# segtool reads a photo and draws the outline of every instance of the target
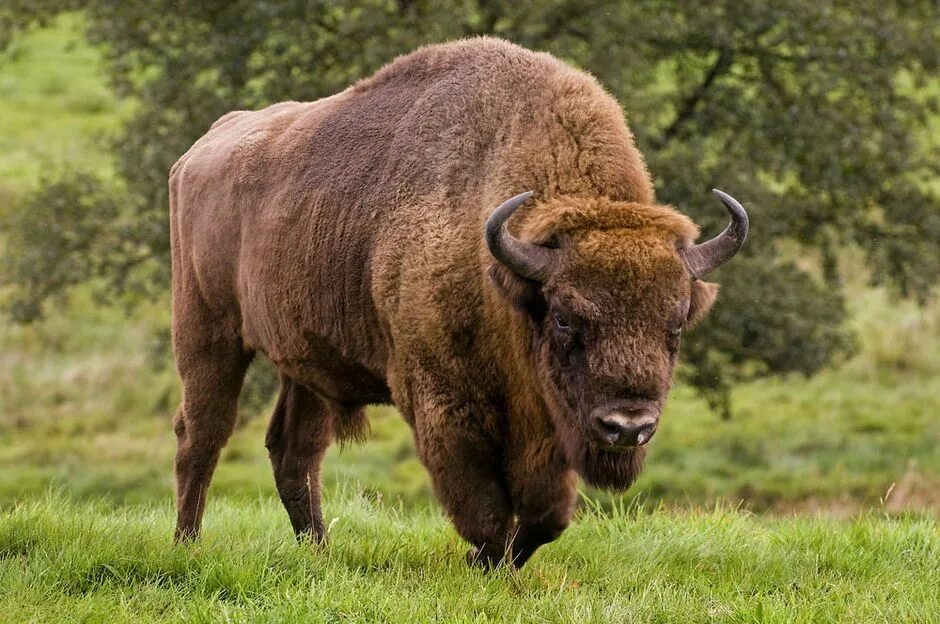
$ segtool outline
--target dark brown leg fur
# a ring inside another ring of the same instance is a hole
[[[322,517],[319,475],[320,463],[333,437],[333,418],[342,418],[342,410],[299,384],[283,376],[280,395],[267,432],[266,440],[279,494],[288,514],[295,533],[299,539],[308,536],[320,543],[326,536]]]
[[[447,466],[442,467],[437,462],[429,462],[428,466],[438,495],[459,534],[474,546],[467,554],[468,562],[490,568],[496,566],[504,560],[514,527],[511,503],[496,467],[479,463],[485,458],[495,456],[469,447],[468,452],[451,454]]]
[[[474,420],[466,415],[455,414],[451,417],[417,414],[415,419],[419,454],[430,474],[437,495],[459,534],[474,546],[467,556],[470,563],[493,567],[503,560],[514,526],[511,501],[506,489],[500,462],[501,453],[486,437],[468,429],[466,424]],[[423,409],[432,408],[436,402],[429,401],[421,405]]]
[[[555,453],[546,453],[542,447],[519,449],[516,453],[514,462],[510,463],[508,474],[513,503],[518,525],[512,541],[512,555],[514,567],[522,567],[539,547],[558,538],[568,525],[573,514],[576,500],[576,478]]]
[[[478,447],[464,456],[468,461],[453,463],[454,454],[449,455],[452,463],[435,478],[435,486],[459,533],[475,546],[468,554],[468,562],[493,567],[504,562],[520,569],[539,547],[558,538],[570,522],[576,499],[575,479],[570,472],[555,465],[530,466],[516,474],[512,469],[504,478],[501,466],[480,464],[483,458],[501,457],[497,451],[489,449],[484,452]],[[503,482],[508,477],[511,481],[508,488],[512,491],[511,502]],[[452,488],[445,494],[446,483]],[[467,492],[458,491],[462,486]]]
[[[563,493],[557,505],[545,510],[541,515],[521,515],[518,519],[518,527],[512,543],[512,562],[515,567],[521,568],[536,551],[540,547],[557,539],[569,524],[574,506],[574,489],[571,494]]]

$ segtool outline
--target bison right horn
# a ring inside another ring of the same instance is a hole
[[[749,219],[745,210],[739,202],[729,195],[717,189],[712,190],[725,205],[731,216],[731,221],[724,231],[716,237],[706,242],[678,251],[683,259],[693,280],[701,278],[732,258],[742,247],[748,233]]]
[[[545,281],[549,274],[549,269],[552,263],[552,252],[549,248],[519,240],[508,232],[506,223],[515,210],[532,197],[533,192],[529,191],[511,198],[499,206],[485,222],[485,239],[490,252],[498,260],[520,276],[540,282]]]

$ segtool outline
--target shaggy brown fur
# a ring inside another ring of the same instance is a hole
[[[232,431],[242,378],[255,351],[266,353],[282,373],[282,391],[266,438],[279,491],[296,533],[323,539],[318,478],[319,463],[331,440],[361,434],[365,404],[393,402],[413,427],[419,455],[431,474],[437,494],[461,535],[474,545],[471,558],[492,564],[507,556],[518,566],[565,528],[574,509],[576,472],[600,487],[626,488],[642,468],[642,446],[614,447],[598,441],[593,429],[597,409],[639,401],[657,417],[671,382],[680,328],[705,314],[714,299],[715,286],[691,280],[676,250],[694,240],[698,229],[683,215],[654,203],[651,181],[618,105],[591,77],[552,58],[495,39],[483,38],[421,48],[334,96],[311,103],[284,102],[256,112],[237,111],[224,116],[174,165],[170,178],[175,355],[185,394],[174,424],[180,446],[176,461],[179,539],[198,534],[207,488],[220,451]],[[510,229],[523,239],[556,246],[565,259],[543,285],[521,278],[491,257],[482,237],[485,218],[504,199],[531,188],[536,200],[513,216]]]

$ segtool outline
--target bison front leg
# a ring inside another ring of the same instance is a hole
[[[295,534],[299,539],[309,536],[319,543],[326,537],[322,516],[319,473],[322,459],[332,439],[332,416],[330,406],[324,399],[289,378],[282,377],[281,388],[276,407],[268,428],[265,443],[268,449],[280,498],[288,514]]]
[[[513,565],[521,568],[539,547],[558,538],[571,521],[576,501],[576,476],[560,459],[553,445],[530,445],[531,447],[513,457],[509,465],[510,487],[517,517],[517,527],[511,547]]]
[[[497,466],[491,463],[491,449],[479,447],[477,440],[465,440],[470,445],[462,448],[448,447],[440,454],[433,452],[425,454],[425,462],[429,469],[438,496],[459,534],[473,546],[467,554],[468,563],[493,568],[504,560],[514,526],[511,502],[502,482]]]
[[[473,545],[467,555],[468,563],[494,567],[504,560],[514,525],[511,501],[505,486],[501,466],[501,453],[494,444],[472,426],[476,421],[465,414],[455,414],[436,410],[429,412],[426,406],[415,420],[418,452],[430,474],[435,491],[459,535]]]

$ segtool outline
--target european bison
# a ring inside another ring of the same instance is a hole
[[[679,211],[655,203],[652,182],[617,103],[593,78],[549,56],[488,37],[421,48],[338,94],[315,102],[285,102],[256,112],[238,111],[223,116],[171,169],[170,184],[175,358],[185,393],[175,421],[179,540],[197,536],[212,472],[236,420],[236,405],[245,370],[259,350],[281,371],[281,391],[266,437],[278,490],[296,534],[323,540],[318,468],[329,443],[363,436],[366,404],[394,403],[413,429],[417,450],[456,529],[473,547],[467,557],[486,565],[522,565],[539,546],[557,538],[573,515],[576,473],[593,485],[622,491],[637,477],[671,383],[681,332],[709,312],[718,287],[698,279],[735,254],[747,233],[747,215],[737,202],[718,191],[732,218],[724,234],[696,246],[697,226]]]

